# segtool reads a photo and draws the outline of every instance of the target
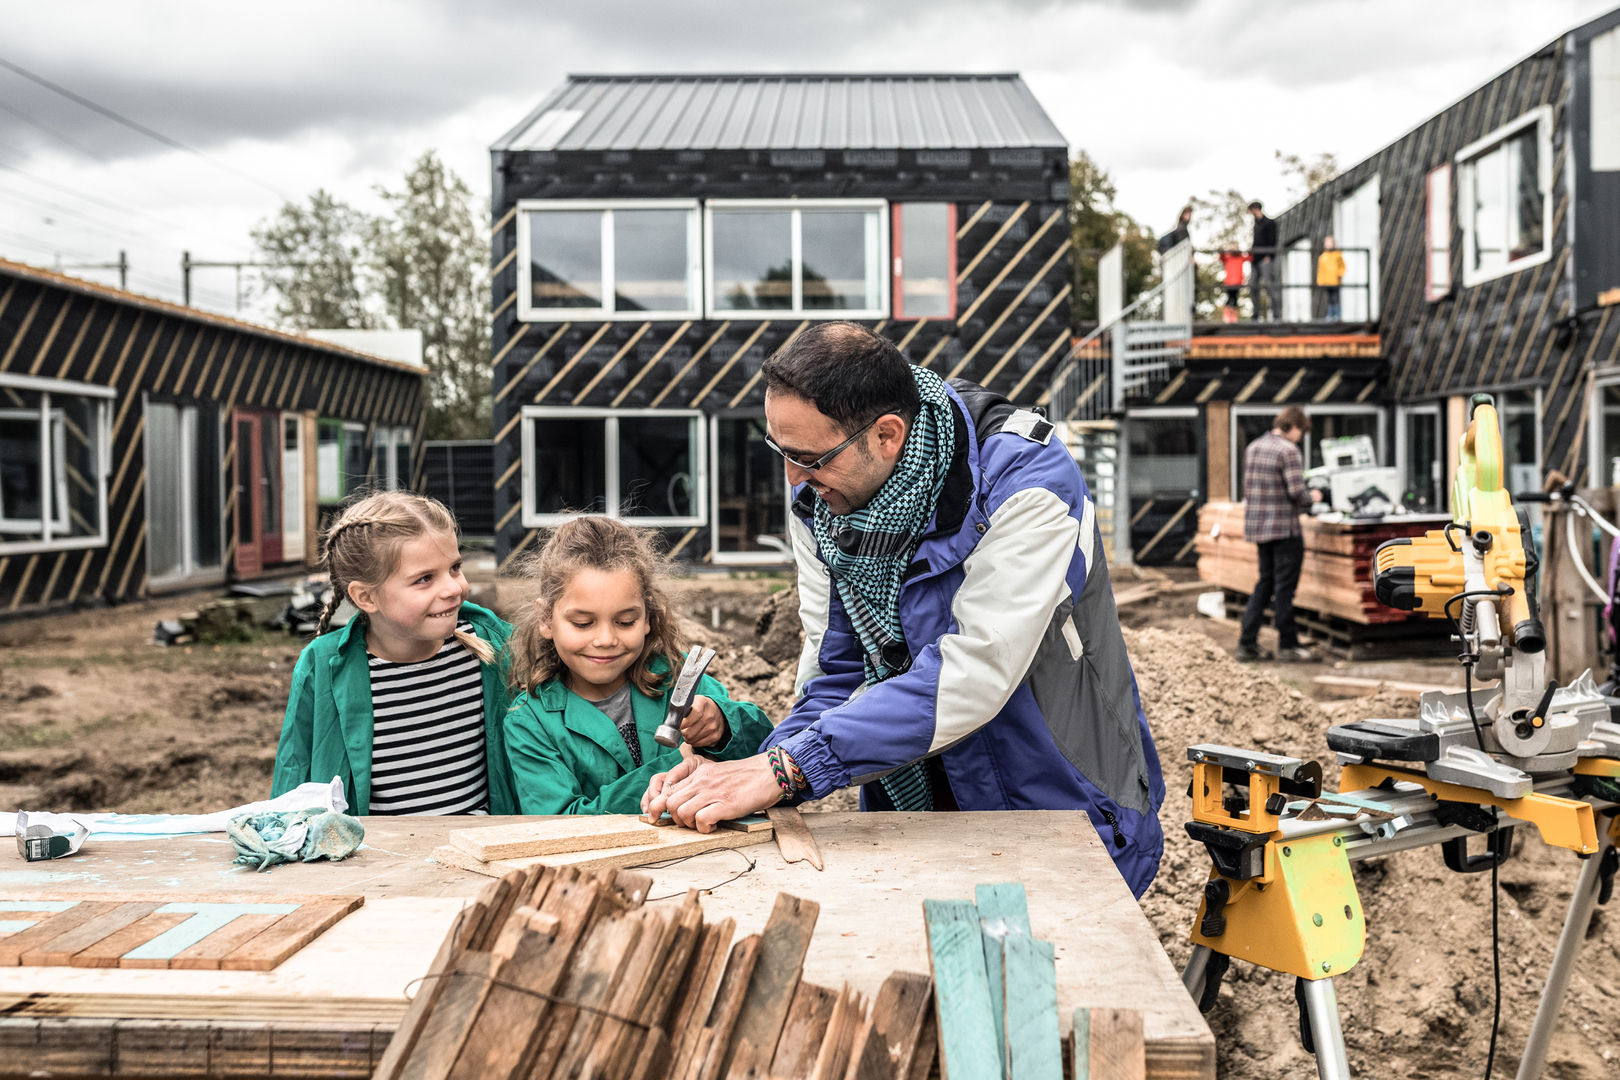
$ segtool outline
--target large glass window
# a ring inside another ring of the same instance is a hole
[[[0,375],[0,553],[54,550],[98,546],[106,544],[106,476],[110,390],[62,381]]]
[[[1464,284],[1470,286],[1544,261],[1550,256],[1552,156],[1550,142],[1551,110],[1540,108],[1459,152],[1460,206],[1464,238]]]
[[[1620,485],[1620,384],[1608,383],[1595,386],[1592,413],[1592,452],[1590,482],[1593,486],[1607,487]]]
[[[378,469],[377,486],[385,490],[407,489],[411,486],[412,472],[412,429],[404,427],[378,427],[374,437],[374,450]]]
[[[713,548],[717,561],[745,562],[786,561],[792,559],[787,536],[787,486],[782,459],[766,445],[764,415],[716,417],[711,421],[714,449],[712,457],[716,474],[716,499]]]
[[[1128,469],[1132,557],[1141,564],[1159,564],[1177,561],[1190,551],[1197,529],[1196,506],[1202,496],[1202,426],[1196,409],[1137,411],[1128,417],[1129,446]]]
[[[222,568],[222,500],[218,417],[214,407],[149,401],[146,405],[147,488],[147,552],[149,581],[156,586],[188,579],[196,575],[218,573]]]
[[[519,256],[519,316],[525,319],[645,317],[649,312],[683,317],[698,314],[697,204],[693,201],[647,200],[615,203],[520,201]]]
[[[1282,319],[1286,322],[1311,322],[1313,289],[1315,277],[1310,238],[1302,237],[1290,243],[1284,253],[1282,263]]]
[[[1540,391],[1536,389],[1498,391],[1494,395],[1501,424],[1505,475],[1505,481],[1510,493],[1540,490],[1542,481],[1540,457]]]
[[[1448,504],[1448,492],[1445,477],[1446,451],[1442,437],[1441,414],[1439,405],[1423,405],[1399,409],[1398,452],[1401,480],[1410,507],[1414,512],[1431,513],[1444,513]]]
[[[317,482],[318,500],[322,503],[336,503],[342,501],[365,485],[369,478],[370,457],[365,440],[365,424],[324,419],[319,422],[317,432]]]
[[[702,418],[698,412],[662,410],[615,411],[572,408],[525,407],[523,414],[524,522],[530,527],[552,524],[574,513],[603,513],[646,525],[697,525],[704,524]]]
[[[1451,170],[1449,163],[1430,171],[1426,178],[1426,300],[1434,301],[1449,295],[1451,288]]]
[[[948,318],[955,316],[956,306],[955,268],[956,218],[954,203],[902,203],[894,208],[894,315],[895,319]]]
[[[1300,442],[1305,471],[1324,465],[1320,446],[1323,440],[1367,434],[1371,438],[1377,461],[1381,464],[1388,464],[1384,425],[1383,410],[1375,406],[1352,407],[1327,405],[1320,406],[1306,405],[1305,410],[1311,422],[1311,430]],[[1243,499],[1244,454],[1249,444],[1270,430],[1275,418],[1286,402],[1265,407],[1241,406],[1234,408],[1232,419],[1232,488],[1235,499]]]
[[[734,315],[751,312],[856,317],[881,317],[887,304],[887,235],[883,225],[885,204],[878,200],[837,200],[811,203],[718,202],[709,204],[709,309],[716,314]]]

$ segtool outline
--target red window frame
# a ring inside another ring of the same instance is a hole
[[[946,252],[947,313],[943,315],[909,316],[904,313],[903,211],[906,205],[921,204],[938,201],[913,200],[908,202],[891,202],[891,300],[894,319],[922,321],[954,320],[957,313],[956,279],[957,269],[957,208],[955,203],[945,202],[947,239]]]

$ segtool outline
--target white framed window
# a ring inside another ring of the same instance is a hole
[[[1431,170],[1426,177],[1426,282],[1425,299],[1430,302],[1445,298],[1451,292],[1451,203],[1452,169],[1449,163]]]
[[[765,419],[762,409],[717,416],[708,419],[711,497],[714,514],[711,532],[711,560],[718,565],[781,565],[793,563],[789,530],[792,491],[786,480],[783,461],[765,442]]]
[[[1386,422],[1387,410],[1378,404],[1301,404],[1311,422],[1311,431],[1304,436],[1300,444],[1305,472],[1323,465],[1320,448],[1321,440],[1329,438],[1364,435],[1372,438],[1378,462],[1387,462]],[[1276,417],[1288,402],[1266,405],[1233,405],[1230,429],[1230,458],[1232,465],[1231,491],[1241,501],[1245,451],[1250,442],[1269,431]]]
[[[1551,257],[1552,205],[1552,109],[1542,105],[1465,148],[1457,153],[1458,204],[1463,236],[1463,284],[1469,287],[1546,262]]]
[[[518,205],[518,316],[525,321],[608,320],[700,317],[699,213],[697,200],[519,200]]]
[[[410,487],[412,468],[412,429],[405,427],[377,427],[374,436],[374,449],[377,471],[376,485],[383,490],[398,490]]]
[[[317,500],[324,504],[340,503],[369,482],[369,458],[365,441],[365,423],[322,418],[317,425],[316,461],[317,465]]]
[[[954,319],[957,310],[956,275],[956,206],[951,203],[904,202],[894,204],[892,210],[893,281],[891,292],[894,319]]]
[[[699,526],[707,524],[707,443],[704,416],[699,410],[618,410],[577,407],[524,406],[521,427],[523,493],[522,514],[524,527],[557,525],[580,513],[601,513],[644,526]]]
[[[147,560],[149,587],[156,588],[224,579],[224,502],[221,456],[222,436],[219,413],[213,405],[168,402],[149,399],[145,401]]]
[[[1445,513],[1449,504],[1448,481],[1445,474],[1447,441],[1441,407],[1437,402],[1413,405],[1398,405],[1396,409],[1396,463],[1404,493],[1410,493],[1413,499],[1412,510],[1427,513]]]
[[[1598,376],[1592,385],[1589,403],[1588,486],[1606,487],[1620,484],[1620,372],[1611,371],[1605,376]]]
[[[1345,262],[1345,272],[1341,282],[1341,318],[1347,322],[1371,321],[1379,318],[1380,280],[1381,175],[1374,175],[1353,190],[1335,201],[1333,209],[1333,236]]]
[[[107,545],[107,479],[110,450],[110,401],[116,394],[109,388],[59,380],[0,374],[0,555],[99,547]]]
[[[891,276],[887,203],[880,199],[825,200],[711,200],[706,205],[704,234],[706,311],[712,316],[731,318],[880,318],[888,315]]]
[[[1287,322],[1310,322],[1312,317],[1312,298],[1315,279],[1310,237],[1301,237],[1290,243],[1285,250],[1282,259],[1282,321]]]

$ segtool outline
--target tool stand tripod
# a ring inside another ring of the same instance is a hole
[[[1529,793],[1513,797],[1432,778],[1417,770],[1378,763],[1346,764],[1340,794],[1322,793],[1320,768],[1313,762],[1213,745],[1192,747],[1194,820],[1186,827],[1210,851],[1215,869],[1205,887],[1183,983],[1205,1012],[1214,1004],[1224,972],[1234,957],[1295,976],[1302,1043],[1316,1058],[1321,1080],[1347,1080],[1351,1076],[1333,981],[1360,960],[1366,925],[1350,868],[1351,862],[1439,844],[1449,868],[1462,874],[1487,870],[1507,859],[1514,827],[1534,824],[1545,842],[1573,850],[1585,860],[1518,1073],[1519,1080],[1540,1077],[1561,1003],[1595,906],[1610,899],[1620,852],[1620,759],[1584,757],[1572,770],[1541,778]],[[1476,834],[1487,838],[1485,854],[1469,854],[1467,840]],[[1227,784],[1246,789],[1246,795],[1226,796]]]

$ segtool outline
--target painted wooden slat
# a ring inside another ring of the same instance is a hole
[[[1006,1049],[1006,1074],[1010,1080],[1063,1080],[1061,1043],[1058,1023],[1055,954],[1053,944],[1015,932],[1006,938],[1002,949],[1004,998],[1007,1005],[1003,1027]]]
[[[333,898],[324,902],[305,902],[296,912],[285,915],[268,929],[222,959],[220,967],[225,970],[271,970],[287,958],[363,903],[363,896]]]
[[[1080,1007],[1074,1013],[1072,1029],[1072,1075],[1075,1080],[1146,1080],[1146,1061],[1142,1014],[1135,1010],[1096,1007],[1092,1008]]]
[[[167,913],[153,912],[73,955],[70,961],[72,967],[97,968],[110,968],[122,966],[142,966],[167,967],[167,961],[125,965],[121,961],[126,953],[186,921],[189,916],[182,913]]]
[[[993,1016],[997,1019],[996,1029],[998,1060],[1005,1062],[1006,1056],[1001,1019],[1006,1010],[1003,992],[1003,942],[1014,935],[1027,937],[1031,934],[1026,891],[1020,883],[978,885],[975,893],[984,959],[988,979]]]
[[[18,961],[24,966],[67,965],[75,954],[153,912],[160,905],[149,903],[115,903],[110,905],[111,909],[100,913],[64,933],[21,953]]]
[[[977,909],[971,901],[924,900],[924,908],[933,978],[942,1074],[957,1078],[987,1078],[1001,1075],[990,994]]]
[[[242,915],[285,915],[297,909],[299,904],[266,904],[170,903],[157,909],[158,914],[182,914],[190,916],[183,922],[143,945],[131,950],[125,957],[131,961],[161,961],[166,968],[168,960],[201,941],[210,934],[223,928]]]

